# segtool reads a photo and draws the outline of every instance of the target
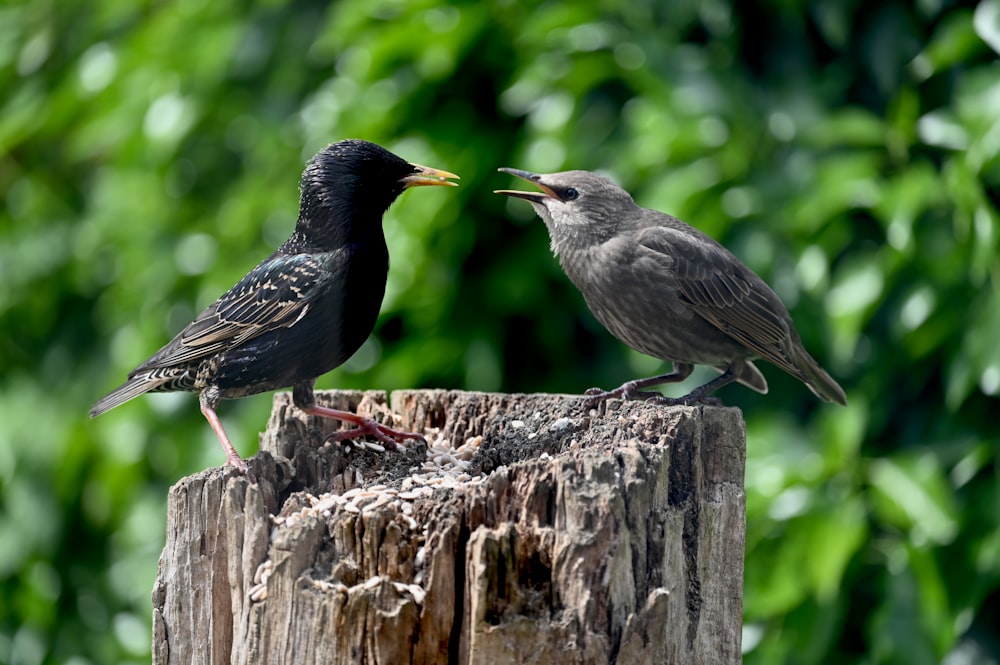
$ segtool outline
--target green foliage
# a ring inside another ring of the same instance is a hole
[[[163,534],[166,488],[181,476],[224,461],[190,394],[145,397],[91,422],[88,406],[284,239],[295,221],[297,179],[306,158],[329,141],[354,135],[381,143],[408,159],[461,173],[461,188],[408,193],[390,210],[385,223],[393,264],[379,328],[358,356],[320,381],[320,387],[444,387],[513,391],[579,391],[661,371],[661,365],[622,347],[596,324],[549,254],[546,233],[525,204],[491,195],[511,182],[496,167],[600,169],[614,176],[641,204],[673,213],[722,240],[773,285],[788,305],[807,345],[848,390],[849,409],[819,404],[799,383],[768,366],[769,396],[731,386],[722,397],[744,409],[748,430],[745,662],[954,663],[1000,661],[1000,549],[996,401],[1000,386],[1000,218],[1000,0],[967,3],[707,2],[653,3],[453,2],[385,0],[129,3],[44,1],[0,6],[0,360],[0,663],[141,662],[149,660],[149,596]],[[223,405],[223,420],[244,455],[266,420],[269,396]]]

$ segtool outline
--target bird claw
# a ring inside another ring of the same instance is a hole
[[[661,399],[670,399],[663,397],[660,393],[648,391],[639,390],[635,382],[629,382],[616,389],[607,391],[597,388],[591,388],[586,391],[584,395],[589,395],[585,402],[586,408],[594,408],[598,404],[609,399],[619,398],[625,401],[639,400],[644,401],[655,401]]]
[[[594,408],[601,403],[609,399],[617,398],[621,396],[620,391],[605,391],[599,388],[590,388],[585,393],[587,396],[584,401],[584,406],[586,409],[590,409]]]
[[[227,464],[232,466],[244,476],[246,477],[251,484],[257,484],[257,479],[247,463],[242,458],[238,457],[227,457]]]
[[[402,442],[408,439],[412,439],[426,446],[427,442],[422,434],[397,430],[393,429],[374,420],[366,418],[355,428],[335,432],[326,437],[326,441],[337,441],[354,440],[367,435],[373,437],[382,443],[389,445],[401,452],[408,448]]]

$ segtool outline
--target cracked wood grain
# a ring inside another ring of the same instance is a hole
[[[211,469],[176,483],[169,494],[167,538],[154,589],[154,663],[490,664],[553,663],[739,663],[742,610],[745,439],[739,410],[709,407],[666,407],[613,401],[587,412],[577,396],[436,391],[394,392],[390,411],[384,393],[335,391],[316,395],[321,405],[358,410],[410,430],[426,430],[429,444],[398,451],[324,443],[338,423],[302,415],[284,392],[278,395],[258,454],[249,461],[259,483],[254,485],[230,468]]]

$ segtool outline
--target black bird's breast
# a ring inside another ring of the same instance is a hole
[[[218,386],[226,399],[287,387],[299,382],[313,379],[339,366],[358,350],[374,329],[385,291],[389,259],[384,237],[357,241],[330,252],[284,256],[286,264],[278,276],[298,300],[299,318],[288,317],[288,324],[273,327],[204,361],[206,383]],[[294,284],[297,270],[302,278]]]

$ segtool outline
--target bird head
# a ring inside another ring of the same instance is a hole
[[[638,209],[631,196],[610,179],[592,172],[577,170],[545,174],[538,174],[516,169],[503,167],[498,170],[529,181],[539,188],[539,192],[531,192],[512,190],[495,190],[495,193],[527,200],[545,223],[552,239],[553,249],[557,252],[568,243],[579,245],[599,244],[613,237],[629,218],[629,213]]]
[[[364,140],[350,139],[330,144],[308,161],[300,182],[301,202],[296,232],[315,244],[327,244],[381,229],[382,215],[399,195],[408,188],[420,186],[455,186],[449,179],[458,179],[456,174],[409,162],[376,144]]]

